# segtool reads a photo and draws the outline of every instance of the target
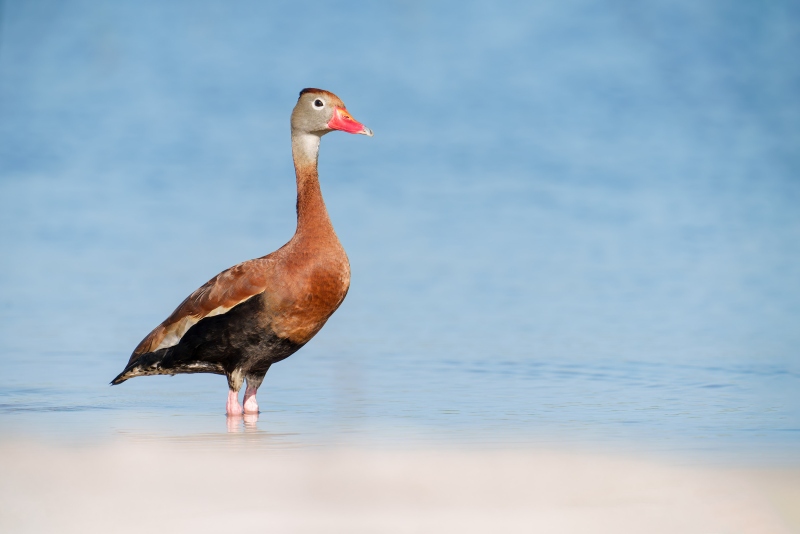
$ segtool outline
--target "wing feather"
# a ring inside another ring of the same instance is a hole
[[[225,313],[237,305],[266,290],[269,269],[272,262],[268,256],[243,262],[220,273],[196,290],[181,303],[170,316],[141,341],[134,351],[131,360],[142,354],[177,345],[189,328],[204,318]]]

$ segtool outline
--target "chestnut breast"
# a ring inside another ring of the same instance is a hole
[[[350,285],[350,268],[348,259],[338,240],[325,246],[319,247],[289,247],[286,254],[276,266],[273,280],[265,294],[265,317],[270,324],[266,325],[273,330],[277,336],[299,344],[305,344],[315,335],[344,300]]]

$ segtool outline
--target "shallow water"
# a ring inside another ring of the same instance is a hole
[[[745,3],[553,3],[548,5],[396,2],[368,8],[187,2],[99,6],[91,2],[4,2],[0,30],[0,428],[4,436],[37,435],[72,441],[122,435],[142,439],[224,439],[230,429],[269,445],[292,446],[349,441],[398,444],[437,441],[504,446],[532,443],[639,448],[712,457],[796,461],[800,443],[800,159],[800,67],[788,51],[797,49],[800,12],[787,2],[764,7]],[[275,250],[294,229],[294,186],[288,139],[288,116],[300,87],[319,86],[338,92],[354,115],[377,132],[373,139],[333,134],[322,140],[321,171],[325,199],[354,270],[351,290],[343,306],[308,347],[271,370],[262,389],[262,413],[257,423],[225,422],[225,379],[214,376],[151,377],[108,387],[139,340],[195,288],[228,265]]]

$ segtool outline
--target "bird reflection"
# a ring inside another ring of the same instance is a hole
[[[231,414],[227,415],[226,425],[228,433],[236,433],[256,431],[258,430],[257,424],[259,417],[258,413],[247,413],[245,414]]]

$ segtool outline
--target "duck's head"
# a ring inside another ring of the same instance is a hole
[[[311,88],[301,90],[298,101],[291,115],[291,125],[293,135],[314,134],[321,136],[333,130],[339,130],[351,133],[372,136],[373,132],[368,128],[352,118],[341,99],[334,94],[324,90]]]

